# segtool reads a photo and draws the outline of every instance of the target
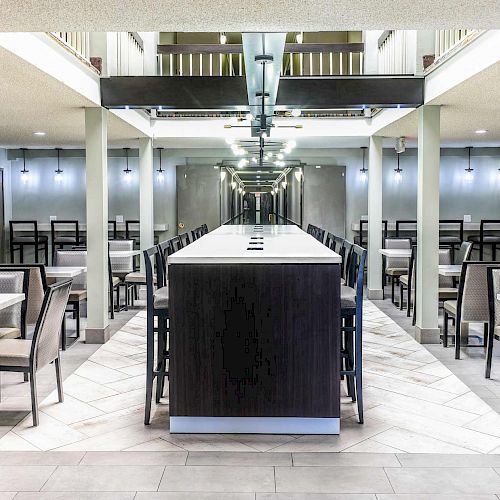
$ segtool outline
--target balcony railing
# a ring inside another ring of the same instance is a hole
[[[410,49],[410,32],[406,30],[388,30],[383,33],[378,42],[378,74],[410,74],[414,72],[414,61],[411,60],[413,54]]]
[[[53,37],[67,49],[71,52],[80,57],[90,64],[90,32],[50,32],[49,35]]]
[[[245,69],[243,48],[241,44],[196,44],[180,45],[158,45],[160,75],[168,76],[245,76]],[[363,74],[363,61],[364,43],[347,43],[301,44],[285,44],[285,50],[281,70],[282,76],[323,76],[356,75]]]
[[[112,45],[115,49],[116,61],[115,70],[113,76],[144,76],[144,46],[141,37],[135,32],[115,32],[107,34],[113,36]]]
[[[434,65],[445,58],[453,52],[460,48],[469,41],[473,39],[480,33],[479,30],[474,30],[460,29],[458,30],[436,30],[435,35],[435,58]]]

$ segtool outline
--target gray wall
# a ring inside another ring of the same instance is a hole
[[[345,233],[345,203],[346,199],[345,176],[345,168],[322,166],[319,169],[314,166],[304,166],[304,213],[303,228],[306,229],[309,223],[315,225],[342,237]]]
[[[214,169],[212,165],[198,166],[177,166],[177,212],[178,224],[183,223],[185,227],[178,232],[190,231],[204,223],[208,225],[209,230],[219,227],[221,218],[220,173],[220,169]]]
[[[64,170],[64,182],[56,187],[53,176],[56,165],[54,151],[41,150],[28,152],[27,167],[30,171],[30,183],[22,184],[19,172],[23,166],[19,150],[0,150],[0,166],[4,168],[6,181],[5,199],[6,205],[6,220],[13,218],[36,217],[39,221],[47,222],[50,215],[61,217],[74,217],[85,221],[84,152],[76,150],[64,151],[61,165]],[[464,182],[464,169],[467,165],[466,151],[462,148],[442,149],[441,170],[441,218],[458,218],[470,213],[474,222],[484,218],[500,218],[500,148],[473,148],[472,166],[475,170],[473,182]],[[159,167],[158,151],[155,151],[155,183],[154,194],[155,224],[169,224],[170,230],[164,237],[175,234],[177,222],[176,165],[211,165],[231,157],[226,149],[188,149],[164,150],[162,167],[166,170],[163,183],[159,183],[156,171]],[[345,166],[346,178],[346,222],[347,236],[352,237],[349,227],[367,213],[367,182],[362,182],[359,173],[362,163],[362,154],[359,148],[318,149],[294,150],[293,158],[312,166],[317,164],[333,167]],[[400,157],[404,176],[400,184],[394,183],[393,170],[396,166],[396,155],[391,147],[384,150],[384,177],[383,216],[391,220],[416,217],[417,162],[416,149],[409,149]],[[109,150],[109,211],[110,217],[120,214],[132,218],[139,218],[139,196],[137,150],[131,152],[130,166],[135,172],[130,186],[123,186],[124,155],[122,150]]]

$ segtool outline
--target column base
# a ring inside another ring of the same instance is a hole
[[[415,340],[421,344],[438,344],[441,342],[440,337],[441,332],[439,328],[422,328],[416,325],[415,330]]]
[[[112,336],[110,330],[109,325],[103,328],[86,328],[85,333],[85,343],[90,344],[103,344],[107,342]]]
[[[383,300],[383,290],[381,289],[368,289],[368,291],[367,296],[368,294],[368,299],[373,300]]]

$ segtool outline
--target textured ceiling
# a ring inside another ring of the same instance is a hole
[[[94,105],[80,94],[44,72],[37,69],[8,51],[0,48],[0,147],[56,147],[83,146],[85,134],[84,129],[84,107]],[[108,138],[111,145],[116,142],[119,146],[123,142],[135,138],[139,135],[136,129],[110,114]],[[33,132],[41,131],[47,134],[42,137],[34,136]]]
[[[0,31],[215,31],[323,31],[400,28],[409,29],[454,28],[497,28],[500,24],[500,7],[498,1],[486,0],[360,0],[356,2],[349,0],[281,0],[275,1],[251,0],[82,0],[77,2],[73,0],[2,0],[2,14],[0,18]]]
[[[498,118],[500,114],[500,62],[485,70],[448,91],[429,103],[430,104],[442,105],[441,114],[441,134],[442,144],[446,146],[462,146],[467,145],[500,146],[500,122]],[[382,135],[392,137],[405,136],[411,139],[415,139],[417,135],[417,112],[415,111],[377,132]],[[474,132],[480,129],[485,129],[488,133],[480,135]]]

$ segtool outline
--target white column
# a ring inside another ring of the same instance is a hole
[[[141,250],[147,249],[153,246],[154,242],[153,195],[153,154],[152,139],[148,137],[139,139],[139,160],[140,182],[140,234]],[[141,268],[144,273],[144,263],[141,256]]]
[[[421,343],[439,343],[438,310],[438,278],[439,250],[439,182],[440,160],[440,106],[423,105],[418,110],[418,183],[417,206],[417,257],[416,280],[416,339]]]
[[[86,213],[87,227],[87,316],[86,343],[105,343],[109,338],[108,299],[109,294],[108,275],[108,194],[107,171],[107,131],[108,111],[103,108],[85,108],[86,155]]]
[[[383,299],[382,272],[382,257],[378,250],[382,247],[382,214],[383,174],[382,170],[383,162],[383,143],[382,137],[375,136],[371,136],[369,144],[368,183],[368,278],[367,282],[368,286],[368,297],[371,299]]]

